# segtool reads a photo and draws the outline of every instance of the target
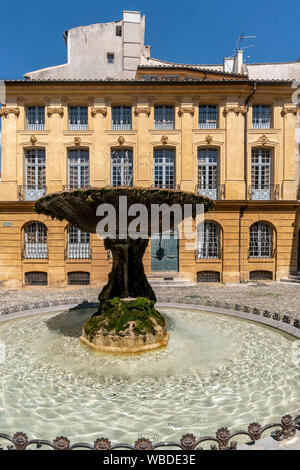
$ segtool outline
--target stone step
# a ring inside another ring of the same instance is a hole
[[[182,274],[176,271],[175,272],[171,271],[164,272],[160,271],[162,272],[154,272],[150,273],[147,275],[148,279],[154,279],[175,278],[177,279],[180,278],[186,279],[186,277]]]
[[[287,278],[280,279],[280,282],[292,283],[296,284],[300,284],[300,278],[291,278],[290,276]]]
[[[175,281],[149,281],[150,285],[154,288],[161,288],[172,287],[176,288],[187,287],[192,287],[196,285],[196,284],[191,282],[187,280],[181,281],[177,281],[173,280]]]

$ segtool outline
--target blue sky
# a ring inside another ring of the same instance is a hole
[[[254,0],[247,2],[240,0],[212,0],[208,1],[194,0],[181,1],[177,0],[150,1],[140,0],[114,0],[110,2],[106,0],[26,0],[16,0],[12,1],[2,0],[0,10],[1,22],[0,79],[22,78],[24,72],[66,62],[66,52],[62,35],[63,31],[72,27],[91,23],[113,21],[121,18],[122,9],[141,11],[146,17],[146,43],[152,46],[151,56],[176,62],[195,63],[220,63],[224,56],[232,55],[238,35],[242,32],[256,35],[255,47],[247,49],[247,54],[251,55],[250,62],[297,60],[300,56],[299,26],[300,0]]]

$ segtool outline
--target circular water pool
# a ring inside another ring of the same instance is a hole
[[[113,443],[122,442],[134,443],[142,435],[156,441],[177,440],[185,433],[190,432],[198,436],[214,433],[220,426],[226,426],[233,430],[244,427],[254,420],[264,424],[276,421],[287,412],[296,414],[299,410],[300,394],[299,390],[300,370],[297,360],[300,341],[292,337],[261,325],[232,317],[196,311],[160,308],[166,316],[169,324],[170,338],[167,348],[135,356],[107,355],[88,351],[79,341],[82,326],[94,310],[88,309],[76,309],[15,320],[0,324],[0,339],[6,345],[6,361],[0,365],[0,398],[1,432],[12,434],[17,431],[24,431],[32,438],[53,439],[59,435],[66,435],[73,441],[93,442],[96,437],[107,436]]]

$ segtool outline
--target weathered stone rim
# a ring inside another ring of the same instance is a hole
[[[157,302],[155,307],[198,310],[200,312],[214,313],[233,316],[265,325],[289,334],[300,340],[300,320],[291,316],[256,308],[245,305],[235,305],[234,309],[225,302],[215,301],[208,301],[202,304],[188,303],[189,302],[181,303]],[[3,322],[29,316],[60,311],[65,309],[74,308],[79,306],[83,308],[97,308],[99,304],[91,302],[84,298],[75,297],[77,298],[55,300],[15,306],[16,307],[6,307],[0,310],[0,323]]]
[[[110,353],[120,355],[125,355],[140,354],[146,352],[165,348],[167,346],[169,339],[169,333],[167,332],[163,340],[158,342],[141,346],[134,348],[122,348],[122,349],[115,347],[107,347],[103,346],[101,347],[97,346],[89,341],[84,336],[80,336],[80,340],[86,347],[94,352],[103,353]]]

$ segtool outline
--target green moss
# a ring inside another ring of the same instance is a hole
[[[83,327],[87,335],[92,339],[96,334],[98,330],[102,328],[108,332],[118,334],[122,331],[126,330],[129,326],[129,322],[134,321],[136,325],[133,330],[136,336],[149,333],[155,334],[153,319],[162,327],[165,328],[166,324],[165,318],[154,308],[154,302],[148,299],[141,297],[128,302],[125,302],[116,296],[115,298],[106,300],[102,303],[101,315],[90,318]]]

